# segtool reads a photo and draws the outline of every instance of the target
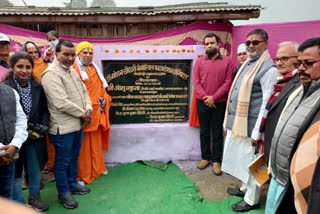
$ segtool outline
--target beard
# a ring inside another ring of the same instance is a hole
[[[250,59],[252,59],[258,56],[261,56],[262,55],[264,51],[261,51],[261,52],[254,48],[250,48],[247,50],[247,54]]]
[[[216,55],[218,52],[217,48],[214,48],[210,50],[206,50],[206,55],[207,53],[208,57],[212,57]]]
[[[254,58],[258,56],[258,53],[256,49],[254,48],[249,48],[247,52],[248,55],[251,59]]]

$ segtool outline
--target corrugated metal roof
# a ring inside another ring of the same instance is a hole
[[[262,9],[260,5],[230,5],[224,2],[218,3],[210,3],[204,2],[202,3],[181,4],[177,5],[170,5],[155,7],[123,7],[101,8],[55,8],[33,7],[14,7],[0,8],[0,15],[21,15],[26,16],[30,15],[45,16],[78,16],[101,15],[139,15],[150,16],[162,14],[174,14],[185,13],[218,12],[229,12],[252,11],[259,11]]]

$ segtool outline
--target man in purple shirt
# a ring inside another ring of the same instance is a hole
[[[193,74],[193,85],[197,95],[197,110],[199,118],[200,130],[200,139],[202,160],[198,164],[198,169],[203,169],[207,167],[212,159],[213,165],[213,173],[216,175],[221,175],[221,161],[223,141],[223,123],[226,106],[226,102],[228,98],[228,93],[232,83],[235,69],[231,59],[229,57],[223,56],[218,52],[219,42],[218,36],[213,33],[210,33],[205,36],[204,40],[206,52],[206,56],[203,56],[198,59],[195,64]],[[211,132],[212,134],[212,150],[211,147]]]

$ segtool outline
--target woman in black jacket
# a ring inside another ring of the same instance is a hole
[[[29,183],[29,191],[28,204],[39,211],[44,211],[48,209],[48,205],[40,199],[40,193],[41,171],[40,161],[43,155],[47,155],[46,146],[45,135],[47,131],[49,114],[48,112],[46,98],[42,86],[33,79],[32,74],[34,63],[30,55],[24,52],[17,52],[10,59],[11,72],[5,83],[16,90],[20,96],[20,102],[28,119],[28,138],[19,151],[19,157],[16,163],[14,193],[13,195],[14,199],[20,202],[24,202],[21,185],[23,174],[23,168],[29,175],[28,181]]]

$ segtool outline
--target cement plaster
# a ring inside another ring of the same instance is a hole
[[[179,124],[156,124],[152,125],[148,124],[122,125],[113,125],[111,128],[111,136],[110,141],[109,154],[105,153],[105,157],[106,163],[123,163],[132,162],[138,160],[154,160],[158,161],[181,160],[196,160],[200,159],[199,128],[190,128],[187,123],[183,123]]]

